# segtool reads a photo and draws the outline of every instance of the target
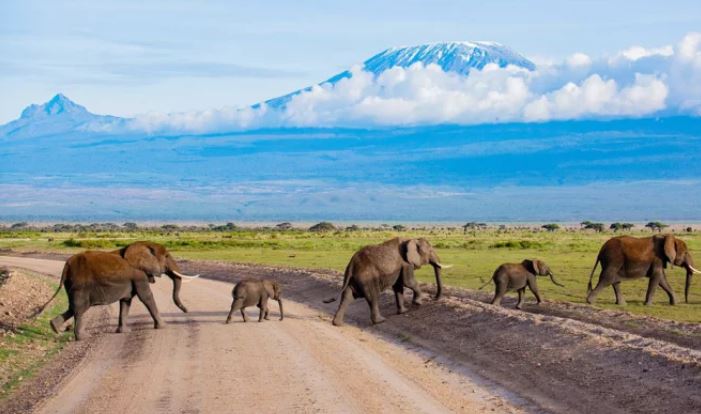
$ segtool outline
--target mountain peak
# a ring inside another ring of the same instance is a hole
[[[407,67],[419,62],[425,65],[436,64],[447,72],[455,72],[466,75],[472,68],[480,70],[490,63],[503,67],[510,65],[518,66],[530,70],[535,70],[535,64],[521,55],[500,43],[489,41],[454,41],[423,44],[414,46],[390,48],[372,57],[364,62],[364,70],[377,74],[394,66]]]
[[[89,113],[85,107],[77,104],[61,93],[59,93],[47,102],[41,105],[33,104],[27,107],[21,114],[21,118],[31,118],[53,116],[64,114],[81,115]]]

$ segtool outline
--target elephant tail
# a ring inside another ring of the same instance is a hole
[[[352,260],[347,266],[344,273],[344,283],[342,288],[337,296],[323,300],[323,303],[331,303],[336,301],[342,292],[346,291],[345,290],[349,285],[353,267],[352,264]]]
[[[481,290],[492,282],[493,279],[491,277],[490,279],[480,287],[479,288],[478,290]]]
[[[592,283],[593,276],[600,261],[600,259],[597,255],[597,259],[594,265],[590,274],[589,281],[588,280],[587,294],[588,294],[593,290]]]
[[[67,261],[63,269],[58,288],[57,289],[50,299],[46,302],[33,313],[29,318],[33,318],[42,313],[46,308],[56,297],[60,291],[63,286],[70,268]]]

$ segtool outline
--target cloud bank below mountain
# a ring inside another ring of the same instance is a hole
[[[438,65],[417,63],[408,67],[393,67],[378,74],[369,72],[358,66],[352,68],[350,77],[313,86],[293,96],[284,106],[276,108],[265,104],[244,108],[227,108],[196,112],[140,115],[129,122],[129,128],[154,132],[209,132],[281,127],[372,127],[447,124],[471,124],[513,122],[543,122],[553,120],[589,119],[677,115],[701,116],[701,33],[690,33],[673,46],[650,48],[635,46],[609,57],[591,57],[578,52],[559,63],[546,62],[538,64],[534,70],[512,65],[501,67],[493,63],[470,71],[468,76],[442,69]]]

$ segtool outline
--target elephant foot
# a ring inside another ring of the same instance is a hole
[[[56,334],[60,334],[61,332],[61,324],[58,324],[55,320],[51,320],[50,323],[51,328]]]
[[[618,301],[617,300],[616,305],[622,306],[626,306],[627,304],[627,302],[623,300],[622,301]]]
[[[131,332],[131,328],[130,328],[126,326],[119,326],[116,331],[116,333],[126,333]]]
[[[377,317],[372,319],[372,323],[375,325],[380,324],[386,321],[386,318],[381,316]]]
[[[333,325],[336,326],[342,326],[344,325],[344,321],[342,319],[338,318],[334,318],[332,322]]]
[[[515,309],[521,310],[522,309],[522,305],[521,304],[517,304],[515,307]]]
[[[160,321],[154,323],[154,329],[165,329],[166,325],[164,322]]]
[[[403,314],[407,312],[408,312],[408,308],[404,307],[405,308],[399,308],[397,312],[397,314]]]

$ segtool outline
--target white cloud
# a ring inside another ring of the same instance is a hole
[[[331,84],[317,85],[293,97],[283,109],[275,109],[262,105],[256,108],[226,109],[165,115],[151,114],[139,117],[133,123],[134,127],[148,130],[209,131],[284,126],[378,126],[452,123],[463,124],[520,121],[524,122],[605,117],[637,117],[655,114],[684,114],[701,115],[701,33],[689,33],[674,47],[644,48],[640,46],[631,47],[609,58],[594,58],[578,52],[561,63],[541,63],[534,72],[511,66],[504,68],[489,64],[482,71],[474,70],[467,76],[441,70],[440,66],[416,64],[408,68],[394,67],[376,76],[357,66],[351,69],[352,76]]]

